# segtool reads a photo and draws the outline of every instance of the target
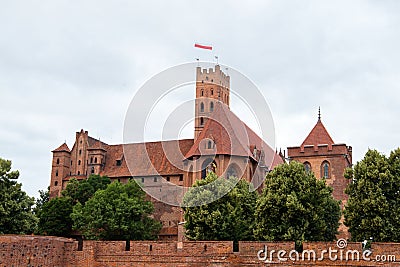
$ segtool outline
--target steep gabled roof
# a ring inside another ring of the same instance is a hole
[[[154,175],[166,175],[181,174],[183,167],[183,162],[184,156],[193,144],[193,139],[186,139],[182,140],[178,140],[151,142],[114,145],[107,146],[107,157],[104,168],[101,174],[111,177],[151,176]],[[121,159],[125,157],[120,166],[116,166],[116,161]]]
[[[301,147],[307,146],[308,145],[312,145],[316,146],[324,144],[333,145],[334,143],[333,139],[331,137],[320,119],[318,119],[317,123],[306,138],[301,145]]]
[[[106,148],[107,144],[104,143],[99,140],[89,137],[88,140],[90,140],[89,143],[90,146],[89,146],[88,150],[100,150],[107,151]],[[91,143],[93,145],[90,145]],[[90,139],[94,139],[93,140]]]
[[[109,144],[107,144],[103,142],[98,139],[94,138],[90,136],[88,136],[88,144],[90,148],[101,148],[99,147],[103,148],[108,145]]]
[[[229,109],[226,105],[220,102],[217,102],[214,110],[206,122],[203,129],[194,143],[192,147],[185,156],[187,158],[207,154],[207,150],[202,147],[205,146],[204,139],[212,139],[215,144],[216,149],[210,150],[208,151],[212,154],[221,154],[239,156],[248,157],[256,161],[259,161],[259,154],[255,156],[255,147],[259,153],[262,149],[264,153],[264,157],[263,161],[269,163],[269,167],[273,167],[272,163],[278,164],[283,162],[281,158],[277,155],[273,149],[269,146],[253,131],[231,111]]]
[[[51,152],[70,152],[70,150],[66,143],[64,143],[56,149]]]

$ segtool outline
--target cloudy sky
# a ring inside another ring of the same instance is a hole
[[[221,63],[233,67],[249,77],[261,90],[268,102],[275,121],[277,147],[295,146],[300,144],[317,121],[317,107],[321,105],[322,119],[335,142],[353,145],[354,161],[360,160],[368,148],[375,148],[386,154],[399,146],[400,58],[400,2],[395,0],[378,1],[262,0],[238,1],[154,1],[88,0],[82,1],[42,0],[22,1],[1,1],[0,21],[0,157],[13,160],[13,168],[21,171],[20,181],[29,195],[36,196],[39,189],[44,189],[49,185],[52,150],[66,141],[71,148],[77,130],[84,128],[90,135],[110,144],[121,143],[125,113],[136,90],[152,76],[169,67],[199,58],[211,62],[217,54]],[[213,52],[198,51],[193,46],[195,42],[213,44]]]

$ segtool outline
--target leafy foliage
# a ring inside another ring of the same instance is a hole
[[[67,197],[56,197],[45,203],[43,205],[39,213],[38,233],[42,235],[67,236],[67,238],[70,234],[72,229],[72,220],[70,217],[73,207],[73,202],[71,198]]]
[[[267,175],[265,182],[265,187],[257,202],[255,214],[255,227],[254,232],[256,239],[260,240],[275,241],[284,241],[288,240],[295,241],[298,246],[304,241],[327,241],[334,240],[339,225],[340,211],[339,202],[333,199],[332,194],[332,188],[327,186],[324,180],[317,180],[313,173],[305,171],[303,164],[293,161],[288,164],[283,164],[277,167]]]
[[[83,180],[79,181],[74,178],[69,181],[66,188],[62,193],[63,196],[70,197],[73,201],[75,203],[79,202],[83,204],[94,195],[97,190],[101,190],[106,188],[109,183],[110,185],[111,181],[107,176],[94,175],[90,175],[88,179]]]
[[[368,150],[363,159],[355,165],[353,169],[348,169],[345,175],[346,178],[352,179],[352,183],[347,187],[346,193],[350,196],[344,211],[345,219],[345,223],[349,228],[353,241],[360,241],[367,240],[372,237],[374,241],[385,241],[400,242],[400,197],[399,193],[400,187],[400,148],[391,153],[389,158],[375,150]]]
[[[11,171],[11,161],[0,158],[0,234],[27,234],[32,233],[35,227],[37,220],[36,216],[32,213],[32,207],[34,204],[34,198],[27,195],[21,188],[22,185],[16,181],[19,176],[19,171]]]
[[[33,210],[36,215],[39,216],[40,211],[41,211],[44,204],[48,202],[49,202],[50,198],[49,193],[50,187],[48,187],[47,190],[39,190],[39,198],[37,199],[36,200],[35,206]]]
[[[253,220],[255,205],[258,194],[254,191],[250,192],[249,185],[246,181],[233,178],[226,179],[217,177],[214,173],[210,172],[204,180],[198,180],[195,184],[184,196],[184,204],[186,236],[189,240],[231,240],[235,241],[242,240],[251,240],[253,237]],[[208,203],[210,204],[200,205],[202,203]],[[210,202],[215,199],[217,200]]]
[[[145,192],[139,187],[135,181],[131,180],[126,184],[122,184],[119,182],[114,182],[108,185],[106,189],[97,191],[92,198],[90,198],[83,206],[79,201],[74,207],[71,216],[74,222],[73,229],[81,231],[84,236],[88,239],[103,240],[142,240],[155,239],[161,227],[160,223],[152,218],[150,216],[154,209],[153,204],[149,201],[145,200]]]

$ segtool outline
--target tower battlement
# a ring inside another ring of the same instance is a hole
[[[197,82],[208,83],[212,83],[226,88],[230,88],[230,76],[224,73],[221,69],[220,65],[216,65],[215,68],[203,69],[201,67],[197,67],[196,80]]]

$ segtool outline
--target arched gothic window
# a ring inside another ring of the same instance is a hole
[[[311,164],[308,162],[304,162],[304,167],[307,173],[309,173],[311,170]]]
[[[324,161],[321,166],[321,175],[322,173],[321,177],[326,178],[324,179],[330,178],[330,167],[329,162],[325,161]]]

